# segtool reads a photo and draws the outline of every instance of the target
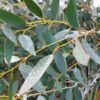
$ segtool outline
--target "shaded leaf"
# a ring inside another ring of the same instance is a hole
[[[18,37],[19,41],[24,49],[35,56],[36,54],[33,41],[31,39],[28,35],[21,35]]]
[[[82,40],[82,45],[84,49],[85,50],[92,60],[98,64],[100,64],[100,56],[95,53],[95,52],[85,40]]]
[[[21,95],[25,93],[26,92],[36,84],[40,79],[47,69],[51,63],[53,59],[53,56],[51,55],[47,56],[46,56],[39,61],[29,74],[26,79],[19,91],[19,95]]]
[[[18,89],[19,83],[18,81],[14,81],[12,85],[12,91],[14,95],[16,93]]]
[[[60,92],[62,92],[62,84],[60,82],[56,81],[55,84],[55,88]]]
[[[35,0],[24,0],[24,1],[29,9],[31,11],[35,14],[40,17],[43,17],[43,14],[41,9],[38,4],[37,4]]]
[[[66,100],[73,100],[73,96],[72,89],[70,89],[66,91]]]
[[[71,25],[75,28],[79,28],[78,17],[77,18],[77,13],[76,0],[69,0],[68,5],[66,9],[65,14],[70,25]]]
[[[0,9],[0,19],[6,23],[7,24],[14,27],[17,26],[22,26],[20,25],[25,26],[26,24],[23,19],[18,16],[14,14],[9,12],[2,9]]]
[[[16,38],[14,34],[14,32],[8,25],[4,24],[2,30],[3,28],[3,32],[7,38],[13,42],[13,43],[17,44],[17,42]]]
[[[49,96],[49,100],[56,100],[56,95],[54,94],[52,94]]]
[[[84,83],[85,85],[84,80],[80,71],[78,68],[74,68],[73,71],[74,74],[77,79],[80,83],[84,85]]]
[[[90,57],[84,50],[82,47],[82,46],[79,40],[76,40],[76,45],[74,49],[73,50],[73,55],[77,61],[78,62],[83,65],[88,65]]]
[[[59,7],[59,0],[52,0],[51,9],[52,19],[55,19],[58,13]]]
[[[82,100],[82,95],[80,91],[76,86],[74,89],[73,87],[73,90],[74,100]]]
[[[24,79],[26,79],[26,78],[32,70],[32,67],[29,66],[24,63],[22,63],[21,65],[20,63],[19,69]],[[37,84],[35,84],[32,88],[37,91],[41,93],[46,94],[45,88],[44,87],[41,81],[38,81]]]
[[[6,62],[9,66],[10,64],[11,58],[13,53],[14,47],[14,43],[10,42],[12,41],[6,40],[5,42],[4,55],[6,60],[4,60],[8,62]]]

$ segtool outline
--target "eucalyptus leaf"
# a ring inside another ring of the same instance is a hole
[[[25,80],[22,86],[19,91],[19,95],[22,95],[35,85],[40,79],[47,69],[51,63],[53,59],[53,55],[48,55],[50,56],[46,56],[39,61],[36,65],[35,67],[34,65],[34,67]]]
[[[58,13],[59,9],[59,0],[52,0],[51,9],[52,18],[55,19]]]
[[[16,38],[14,34],[14,32],[8,25],[4,24],[2,30],[3,28],[3,32],[7,38],[13,42],[13,43],[17,44],[17,42]]]
[[[80,71],[78,68],[74,68],[73,71],[73,72],[75,76],[81,84],[85,85],[84,80]]]
[[[70,89],[66,91],[66,100],[73,100],[73,96],[72,89]]]
[[[42,96],[38,96],[37,100],[47,100]]]
[[[89,55],[92,60],[98,64],[100,64],[100,56],[97,54],[95,52],[86,41],[86,40],[83,39],[82,41],[82,45],[87,54]]]
[[[41,9],[38,4],[37,4],[35,0],[24,0],[24,1],[29,9],[31,11],[35,14],[40,17],[43,17],[43,14]]]
[[[18,38],[20,43],[24,49],[35,56],[36,54],[33,41],[31,39],[28,35],[20,35]]]
[[[68,3],[68,5],[65,11],[65,15],[70,25],[71,25],[75,28],[79,28],[78,17],[77,18],[77,13],[76,0],[69,0]]]
[[[90,57],[84,50],[79,40],[77,38],[76,43],[76,45],[74,49],[73,50],[73,55],[77,61],[78,62],[83,65],[87,66],[89,62]]]
[[[5,61],[8,65],[9,67],[10,65],[10,64],[12,56],[14,49],[14,45],[15,47],[14,43],[10,42],[12,41],[6,40],[5,42],[5,46],[4,51]]]
[[[24,64],[26,63],[23,63],[19,65],[19,70],[25,80],[27,76],[28,76],[32,69],[32,67],[29,67],[31,66]],[[45,88],[44,87],[41,81],[38,81],[37,84],[35,84],[32,88],[37,91],[41,93],[46,94]]]
[[[14,27],[19,26],[26,26],[26,24],[24,20],[20,17],[12,13],[2,9],[0,9],[0,19],[6,23],[7,24]]]

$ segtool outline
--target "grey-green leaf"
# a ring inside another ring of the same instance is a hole
[[[68,5],[65,12],[65,15],[69,23],[69,24],[75,28],[79,28],[78,17],[77,18],[77,13],[76,0],[69,0]]]
[[[24,1],[26,4],[29,10],[33,12],[35,14],[40,17],[43,17],[43,14],[41,9],[38,4],[37,4],[35,0],[24,0]]]
[[[7,24],[14,27],[19,26],[26,26],[26,24],[24,20],[18,16],[14,14],[9,12],[2,9],[0,9],[0,19],[6,23]]]
[[[77,79],[80,83],[84,85],[84,83],[85,85],[84,80],[80,71],[78,68],[74,68],[73,71],[74,74]]]
[[[95,53],[95,52],[86,41],[86,40],[83,39],[82,41],[82,45],[84,49],[87,53],[88,55],[89,53],[90,58],[95,62],[98,64],[100,64],[100,56]]]
[[[55,84],[55,88],[60,92],[62,92],[62,84],[60,82],[56,81]]]
[[[19,65],[19,69],[24,79],[26,79],[27,75],[28,76],[32,69],[32,67],[29,67],[31,66],[24,64],[26,63],[23,63]],[[46,94],[45,88],[44,87],[41,81],[38,81],[37,84],[35,84],[32,88],[37,91],[41,93]]]
[[[3,28],[3,32],[7,38],[13,42],[13,43],[17,44],[17,42],[16,38],[14,34],[14,32],[8,25],[4,24],[2,30]]]
[[[51,9],[52,19],[55,19],[58,13],[59,7],[59,0],[52,0]]]
[[[46,56],[39,61],[36,65],[35,67],[34,65],[34,67],[27,77],[19,91],[19,95],[22,95],[35,85],[40,79],[47,69],[51,63],[53,59],[53,55],[48,55],[50,56]]]
[[[14,43],[10,42],[12,41],[6,40],[5,43],[4,55],[8,65],[10,65],[11,58],[13,53],[14,47]]]
[[[70,89],[66,91],[66,100],[73,100],[73,96],[72,89]]]
[[[37,100],[47,100],[42,96],[38,96]]]
[[[33,41],[32,40],[28,35],[20,35],[18,38],[20,43],[24,49],[35,56],[36,54]]]

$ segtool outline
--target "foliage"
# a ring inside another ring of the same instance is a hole
[[[1,0],[0,2],[2,5],[0,9],[0,100],[48,100],[99,100],[100,90],[100,23],[99,8],[91,7],[90,0],[86,0],[86,2],[82,0],[68,0],[65,7],[59,6],[60,0],[44,0],[44,2],[38,2],[38,0],[21,0],[18,2],[15,0]],[[97,9],[96,13],[95,14],[94,9]]]

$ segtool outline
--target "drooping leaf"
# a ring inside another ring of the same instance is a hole
[[[37,4],[35,0],[24,0],[24,1],[26,4],[29,10],[33,12],[35,14],[40,17],[43,17],[43,14],[41,9],[38,4]]]
[[[100,64],[100,56],[97,54],[95,52],[85,40],[83,38],[82,43],[82,45],[87,54],[89,55],[92,60],[98,64]]]
[[[9,12],[2,9],[0,9],[0,19],[6,23],[7,24],[14,27],[19,26],[25,26],[26,24],[23,19],[18,16],[14,14]]]
[[[86,66],[87,65],[88,65],[90,57],[84,50],[82,47],[82,46],[79,40],[76,40],[76,45],[74,49],[73,50],[73,54],[75,58],[77,61],[78,62],[81,64]]]
[[[38,96],[37,100],[47,100],[42,96]]]
[[[62,53],[59,49],[54,55],[54,60],[57,66],[57,67],[61,73],[62,72],[65,76],[66,74],[66,70],[67,66]],[[49,44],[55,42],[55,39],[51,32],[47,29],[45,34],[44,37],[47,44]],[[49,47],[49,48],[53,53],[53,51],[57,46],[57,44],[55,44]]]
[[[48,55],[50,56],[46,56],[39,61],[29,74],[26,79],[19,91],[19,95],[22,95],[35,85],[40,79],[47,69],[51,63],[53,59],[53,55]]]
[[[56,100],[56,95],[54,94],[52,94],[49,96],[49,100]]]
[[[76,0],[69,0],[68,5],[65,12],[65,15],[69,23],[69,24],[75,28],[79,28],[78,18],[77,17],[77,13]]]
[[[55,19],[58,13],[59,7],[59,0],[52,0],[51,9],[52,19]]]
[[[6,40],[5,43],[4,53],[5,57],[5,61],[8,61],[6,62],[9,66],[10,64],[11,58],[13,53],[14,47],[14,43],[10,42],[12,41]]]
[[[77,79],[80,83],[84,85],[84,83],[85,85],[84,80],[80,71],[78,68],[74,68],[73,71],[74,74]]]
[[[19,82],[17,80],[13,82],[12,87],[12,91],[14,95],[16,92],[17,92],[19,84]]]
[[[73,87],[73,90],[74,100],[82,100],[82,95],[80,91],[76,86],[74,89]]]
[[[13,93],[12,88],[13,84],[13,80],[11,80],[9,86],[8,90],[9,100],[14,100],[12,99]]]
[[[29,66],[24,63],[23,63],[19,65],[19,69],[24,79],[26,79],[26,78],[32,70],[32,67]],[[45,89],[41,81],[40,80],[36,83],[38,84],[35,84],[32,88],[37,91],[41,93],[46,94],[46,93]]]
[[[3,27],[3,32],[7,38],[13,42],[13,43],[17,44],[17,42],[16,38],[14,34],[14,32],[8,25],[4,24]]]
[[[49,67],[46,72],[50,75],[51,75],[54,80],[55,78],[56,80],[57,76],[56,74],[57,74],[55,70],[51,67]]]
[[[72,89],[70,89],[66,91],[66,100],[73,100],[73,96]]]
[[[31,39],[28,35],[21,35],[18,37],[19,41],[24,49],[35,56],[36,54],[33,41]]]

